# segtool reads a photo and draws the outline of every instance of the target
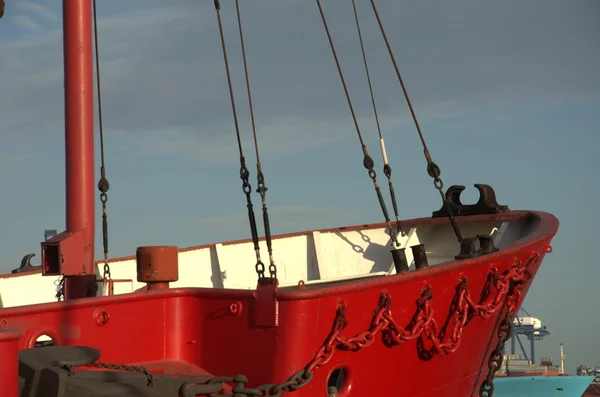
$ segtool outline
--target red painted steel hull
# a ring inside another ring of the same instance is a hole
[[[417,301],[428,284],[433,295],[429,302],[441,342],[450,344],[457,317],[450,309],[461,277],[467,278],[471,300],[478,303],[491,268],[502,274],[518,262],[527,267],[528,279],[523,283],[516,309],[526,294],[558,227],[558,220],[550,214],[513,212],[490,216],[465,217],[470,221],[529,217],[537,228],[531,234],[499,252],[449,265],[442,265],[391,276],[336,284],[280,289],[277,293],[279,308],[279,327],[255,327],[257,311],[264,310],[257,303],[254,291],[191,288],[156,291],[5,309],[0,312],[0,327],[19,329],[24,335],[18,342],[19,350],[33,347],[37,336],[48,334],[60,345],[83,345],[97,347],[102,353],[101,362],[143,365],[162,373],[181,372],[180,365],[191,364],[201,373],[206,371],[216,376],[231,376],[242,373],[249,377],[249,387],[286,381],[291,375],[303,369],[330,337],[340,300],[345,302],[347,325],[340,335],[350,337],[369,330],[382,291],[391,297],[390,315],[401,326],[406,326],[417,311]],[[431,339],[424,334],[400,345],[386,347],[379,332],[370,345],[357,351],[334,349],[321,366],[315,368],[312,382],[290,394],[296,397],[314,397],[326,395],[327,376],[336,368],[343,367],[347,370],[348,386],[338,395],[363,397],[379,395],[460,397],[476,395],[488,372],[488,359],[497,342],[497,318],[507,315],[503,307],[499,307],[486,319],[475,314],[465,326],[455,351],[445,355],[437,354],[426,357],[421,352],[431,347]],[[439,335],[439,328],[449,321],[447,336]],[[0,371],[0,384],[10,384],[14,379],[4,379]]]
[[[596,383],[592,383],[586,390],[583,395],[582,397],[593,397],[600,396],[600,384]]]

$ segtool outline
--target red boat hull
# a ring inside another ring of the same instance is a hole
[[[0,327],[20,329],[23,335],[17,342],[19,350],[31,348],[40,335],[49,335],[57,345],[83,345],[100,349],[102,362],[141,365],[158,374],[181,373],[222,376],[246,375],[249,380],[246,387],[285,382],[312,362],[312,380],[292,394],[297,397],[325,396],[329,377],[336,368],[344,368],[346,380],[337,397],[383,395],[460,397],[476,395],[489,370],[488,360],[498,341],[498,324],[507,314],[507,310],[516,311],[525,296],[558,227],[558,220],[548,213],[518,213],[469,217],[478,220],[529,217],[537,226],[533,233],[498,252],[481,257],[385,277],[327,285],[302,286],[277,290],[276,301],[266,299],[255,291],[208,289],[173,289],[5,309],[0,312]],[[0,344],[0,354],[9,366],[12,344],[9,340]],[[0,384],[13,385],[16,397],[16,380],[0,371]],[[268,322],[270,313],[277,313],[271,326],[257,326]],[[347,350],[351,346],[360,347],[357,351]]]

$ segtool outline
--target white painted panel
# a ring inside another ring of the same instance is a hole
[[[372,276],[383,276],[395,273],[391,253],[391,239],[384,228],[364,228],[347,230],[314,232],[290,236],[276,236],[272,241],[275,261],[281,286],[295,286],[301,280],[309,284]],[[252,241],[230,244],[218,244],[179,252],[179,280],[171,284],[171,288],[186,287],[252,289],[256,288],[257,276],[255,271],[256,259]],[[452,260],[459,251],[459,245],[450,225],[415,227],[399,238],[400,247],[404,247],[410,267],[414,269],[413,257],[410,246],[425,243],[430,265],[435,265]],[[9,307],[55,301],[57,277],[43,277],[39,274],[19,275],[0,279],[0,307]],[[507,226],[497,222],[490,222],[474,224],[461,224],[461,230],[464,236],[474,236],[478,234],[492,234],[501,246],[526,234],[523,222],[516,221]],[[145,286],[137,280],[135,258],[110,263],[112,278],[132,281],[115,283],[115,294],[129,293]],[[262,260],[265,266],[265,273],[268,277],[269,258],[265,241],[260,241]],[[96,265],[96,272],[101,278],[103,263]],[[101,295],[107,292],[100,283]]]

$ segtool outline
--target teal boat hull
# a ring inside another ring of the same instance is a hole
[[[594,378],[593,376],[520,376],[516,377],[501,377],[494,379],[494,397],[573,397],[581,397]]]

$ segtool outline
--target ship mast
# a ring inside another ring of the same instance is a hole
[[[66,192],[66,231],[72,233],[84,231],[84,262],[82,266],[85,273],[94,275],[94,215],[95,184],[94,175],[94,133],[93,80],[91,6],[91,0],[63,0],[63,31],[65,130]],[[69,284],[78,284],[84,281],[81,277],[67,279],[66,291],[70,289]]]
[[[64,73],[66,198],[66,231],[47,241],[42,243],[42,269],[44,275],[63,275],[65,283],[65,299],[82,298],[88,296],[95,296],[96,278],[94,272],[94,145],[93,71],[92,18],[91,0],[63,0],[63,39]]]
[[[560,374],[563,375],[565,374],[564,363],[565,356],[564,353],[563,345],[564,344],[560,343]]]

